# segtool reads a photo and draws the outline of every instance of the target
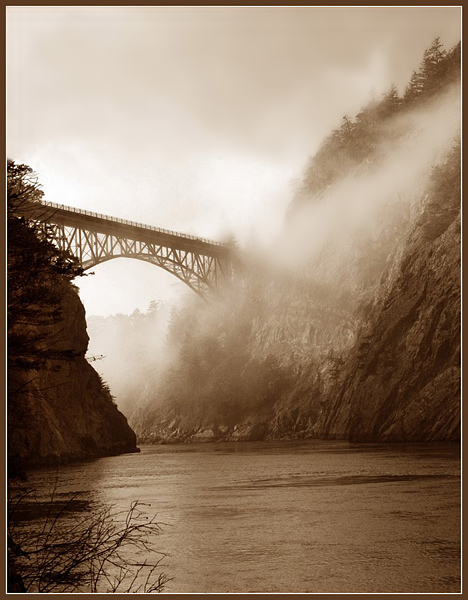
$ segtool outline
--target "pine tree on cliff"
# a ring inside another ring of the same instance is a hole
[[[23,213],[28,205],[40,202],[43,195],[35,174],[29,166],[8,161],[7,168],[7,233],[8,239],[7,262],[7,322],[8,344],[8,367],[19,369],[37,368],[55,353],[49,349],[49,344],[47,327],[58,321],[60,317],[61,287],[62,282],[69,282],[75,277],[83,273],[75,257],[56,248],[51,240],[51,232],[31,220],[19,215],[19,210]]]
[[[307,202],[311,199],[319,200],[323,191],[341,179],[349,175],[365,161],[370,162],[376,158],[384,122],[399,113],[413,108],[432,98],[449,84],[460,80],[461,50],[460,43],[447,52],[443,47],[438,37],[424,53],[418,70],[414,70],[402,98],[401,99],[394,84],[390,89],[379,101],[373,100],[359,112],[354,120],[347,116],[343,117],[340,128],[334,130],[323,142],[314,156],[310,159],[303,182],[299,185],[290,209],[303,202]]]
[[[460,43],[448,52],[443,49],[440,39],[437,37],[429,48],[424,53],[419,70],[413,72],[410,82],[405,91],[404,100],[405,104],[410,104],[417,100],[422,99],[430,98],[450,82],[458,78],[460,74]]]

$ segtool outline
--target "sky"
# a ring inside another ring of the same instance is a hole
[[[7,157],[29,165],[37,172],[47,200],[221,241],[233,234],[243,247],[253,243],[268,247],[279,234],[295,181],[301,178],[308,159],[345,114],[352,116],[373,97],[377,98],[395,84],[401,93],[435,36],[449,49],[461,39],[460,7],[66,7],[11,7],[7,8]],[[94,274],[76,281],[88,314],[104,315],[146,310],[151,299],[180,304],[192,292],[181,282],[163,270],[140,261],[120,258],[92,268]]]

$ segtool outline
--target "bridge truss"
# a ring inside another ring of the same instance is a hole
[[[160,267],[176,276],[198,294],[203,296],[210,291],[216,291],[223,281],[230,279],[232,271],[228,248],[220,243],[151,226],[48,202],[43,202],[32,207],[27,216],[44,225],[59,249],[67,251],[76,256],[85,270],[112,259],[122,257],[131,258],[145,261]]]

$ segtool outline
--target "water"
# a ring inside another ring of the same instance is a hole
[[[458,445],[354,445],[343,442],[312,441],[271,443],[228,443],[142,447],[142,453],[108,458],[62,467],[59,476],[59,492],[64,495],[79,491],[81,498],[96,504],[111,504],[123,510],[135,500],[151,504],[150,510],[164,525],[155,545],[169,555],[164,561],[164,570],[172,579],[164,590],[168,592],[357,592],[361,593],[396,592],[460,592],[460,461]],[[38,489],[39,497],[46,498],[55,479],[55,469],[45,469],[31,473],[29,483]]]

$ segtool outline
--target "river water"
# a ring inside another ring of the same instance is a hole
[[[141,453],[106,458],[62,467],[58,475],[58,489],[61,496],[77,492],[94,505],[113,505],[125,511],[134,499],[152,505],[146,508],[164,524],[155,546],[168,555],[164,560],[164,571],[171,579],[165,592],[375,592],[460,592],[460,465],[459,446],[450,444],[398,445],[361,445],[330,441],[297,442],[237,443],[143,446]],[[29,484],[37,489],[38,497],[47,498],[56,478],[56,469],[40,469],[29,474]]]

